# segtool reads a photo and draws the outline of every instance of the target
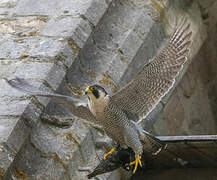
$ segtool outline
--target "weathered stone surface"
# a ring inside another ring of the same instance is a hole
[[[3,117],[5,116],[1,117],[0,124],[1,122],[0,127],[0,140],[1,142],[5,142],[8,138],[8,137],[13,129],[18,120],[19,119],[14,117],[9,118],[11,117]]]
[[[22,17],[6,18],[1,18],[0,21],[0,33],[6,35],[4,34],[17,35],[20,37],[32,36],[36,36],[38,33],[43,27],[47,21],[49,19],[46,17],[40,17],[34,16],[36,17]]]
[[[16,5],[17,0],[2,0],[0,3],[0,7],[2,8],[7,7],[12,7]]]
[[[68,37],[74,34],[80,35],[87,34],[87,38],[91,31],[91,27],[89,23],[80,17],[78,17],[64,16],[60,18],[52,19],[47,23],[45,27],[41,33],[41,35],[48,36],[59,36]],[[85,38],[84,41],[86,40]],[[79,32],[76,32],[77,31]]]
[[[88,19],[89,21],[95,25],[97,24],[101,17],[105,12],[107,8],[111,1],[111,0],[107,1],[105,0],[90,0],[86,1],[74,0],[75,1],[65,0],[61,1],[61,4],[58,0],[48,1],[44,0],[40,0],[36,2],[33,0],[20,0],[15,9],[15,13],[18,15],[43,15],[54,16],[58,17],[64,15],[74,16],[78,16],[82,15],[83,17]]]
[[[1,109],[1,115],[4,116],[18,116],[23,113],[25,109],[29,102],[29,100],[18,100],[20,99],[16,100],[10,99],[9,100],[5,99],[2,99],[1,104],[0,111]]]
[[[30,0],[20,1],[13,0],[11,1],[4,0],[0,2],[0,32],[1,36],[0,41],[1,42],[0,49],[0,77],[3,78],[13,78],[17,76],[27,79],[38,88],[48,91],[54,91],[58,88],[64,77],[67,69],[75,60],[80,50],[88,39],[95,26],[104,14],[111,1],[91,0],[83,2],[84,1],[40,1],[34,2]],[[0,151],[0,158],[5,161],[0,164],[0,177],[3,177],[6,172],[8,172],[6,179],[25,178],[30,173],[26,171],[25,165],[16,168],[13,164],[15,155],[18,162],[22,160],[28,163],[38,160],[39,164],[36,163],[35,169],[35,173],[39,171],[41,164],[44,164],[43,169],[44,173],[38,175],[37,178],[43,178],[45,173],[48,179],[52,179],[52,173],[55,177],[55,170],[58,175],[69,179],[68,175],[62,173],[64,170],[57,171],[59,165],[56,158],[60,157],[66,161],[73,156],[61,151],[55,156],[53,161],[45,160],[54,165],[57,169],[52,168],[46,172],[43,159],[40,159],[41,155],[38,151],[31,147],[31,143],[27,138],[31,131],[41,137],[40,133],[35,133],[38,126],[38,119],[42,111],[49,101],[47,98],[30,98],[25,94],[10,88],[2,79],[0,81],[0,96],[1,100],[0,117],[1,121],[0,138],[2,143],[7,146],[7,151]],[[53,145],[43,146],[44,139],[39,138],[33,142],[37,145],[40,144],[39,148],[50,149],[47,147],[55,147],[58,149],[59,146],[55,146],[53,141],[49,142]],[[78,144],[83,142],[70,146],[71,142],[68,140],[68,144],[64,146],[65,150],[68,148],[68,153],[72,151],[71,147],[73,146],[78,148]],[[9,166],[15,167],[10,175]],[[47,128],[44,128],[44,137],[46,137]],[[63,145],[63,139],[57,143]],[[84,134],[86,135],[88,131],[85,126],[86,130]],[[23,153],[17,155],[19,150]],[[28,158],[24,159],[23,154]],[[84,143],[90,146],[90,143]],[[83,135],[83,139],[87,136]],[[26,148],[30,150],[26,152]],[[70,134],[67,138],[70,139]],[[34,155],[29,156],[29,153]],[[92,142],[88,140],[85,142]]]
[[[21,150],[20,155],[18,154],[13,165],[13,172],[20,167],[27,176],[30,179],[34,177],[37,179],[43,178],[46,179],[51,179],[55,176],[55,179],[66,179],[73,178],[75,172],[78,168],[81,163],[85,163],[91,158],[94,151],[94,145],[92,139],[91,141],[92,136],[86,127],[82,123],[78,121],[74,121],[73,126],[69,129],[64,130],[52,127],[39,123],[33,130],[30,137],[26,143]],[[34,166],[32,163],[34,160]]]
[[[55,40],[50,38],[40,37],[32,37],[23,39],[17,38],[19,39],[10,38],[10,36],[5,36],[0,39],[1,44],[0,46],[0,50],[1,56],[0,54],[0,59],[25,59],[29,57],[39,57],[43,60],[43,56],[46,57],[51,57],[53,58],[59,55],[59,54],[63,56],[63,58],[62,56],[63,63],[66,58],[66,56],[64,60],[64,53],[61,54],[61,50],[68,47],[66,47],[67,43],[65,42],[61,42],[59,39]],[[73,54],[76,55],[77,53],[73,51],[74,50],[67,48],[71,51],[71,55],[73,59]],[[13,49],[13,51],[10,50]]]
[[[1,151],[0,156],[1,160],[0,165],[0,172],[1,178],[4,176],[8,168],[14,159],[14,155],[15,156],[13,151],[8,148],[4,143],[1,143],[0,146],[0,153]]]
[[[84,14],[87,9],[90,5],[92,1],[93,0],[85,1],[87,2],[76,0],[74,1],[64,0],[60,3],[56,0],[52,1],[40,0],[36,2],[33,0],[23,0],[19,1],[15,8],[15,13],[18,15],[48,15],[57,16],[66,14],[75,16],[79,14]],[[67,7],[66,5],[67,3]]]

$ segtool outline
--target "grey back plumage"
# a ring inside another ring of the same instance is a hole
[[[190,29],[190,24],[187,23],[187,19],[183,18],[178,24],[172,36],[166,45],[150,63],[143,67],[142,71],[137,75],[136,79],[133,80],[128,84],[117,92],[111,97],[111,101],[129,113],[133,114],[141,118],[146,116],[156,105],[159,101],[169,90],[173,85],[175,78],[182,68],[184,63],[186,62],[190,44],[191,44],[191,40],[190,40],[192,33],[189,29]]]

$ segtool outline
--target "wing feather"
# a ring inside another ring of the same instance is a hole
[[[187,23],[187,18],[183,18],[180,23],[176,26],[175,30],[172,36],[166,45],[150,63],[144,66],[141,72],[137,75],[136,79],[133,80],[124,87],[114,94],[111,98],[112,102],[121,107],[124,111],[134,114],[138,117],[146,117],[151,110],[155,107],[160,100],[169,90],[173,85],[175,81],[175,78],[182,68],[184,63],[187,61],[187,56],[189,52],[189,48],[191,43],[190,39],[192,34],[190,30],[190,23]]]
[[[26,81],[24,79],[18,78],[14,78],[16,79],[9,80],[5,79],[8,84],[12,87],[20,91],[25,92],[31,95],[38,96],[49,97],[57,103],[68,109],[71,113],[78,117],[82,119],[96,123],[97,123],[97,121],[86,105],[84,101],[84,98],[83,100],[75,97],[67,96],[64,95],[51,93],[39,90],[35,87],[31,85]]]

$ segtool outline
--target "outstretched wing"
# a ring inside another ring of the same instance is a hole
[[[57,103],[60,104],[66,108],[72,113],[76,116],[85,120],[97,123],[95,118],[88,108],[85,104],[84,99],[83,100],[78,98],[67,96],[59,94],[50,93],[38,90],[37,88],[31,85],[26,81],[24,79],[18,78],[14,78],[16,79],[9,80],[5,79],[8,84],[14,88],[20,91],[25,92],[31,95],[47,97],[49,97]]]
[[[147,116],[150,111],[155,107],[160,100],[169,90],[173,85],[175,78],[182,68],[184,63],[186,62],[189,49],[188,49],[191,43],[190,39],[192,32],[188,29],[190,29],[190,23],[187,23],[187,19],[183,18],[176,28],[172,36],[165,46],[153,60],[148,64],[144,66],[141,72],[137,75],[136,79],[133,80],[128,84],[117,92],[111,97],[112,102],[116,104],[129,114],[135,115],[141,119]]]

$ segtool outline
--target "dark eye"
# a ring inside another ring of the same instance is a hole
[[[97,89],[98,88],[94,88],[91,90],[95,97],[98,98],[99,98],[99,93]]]

